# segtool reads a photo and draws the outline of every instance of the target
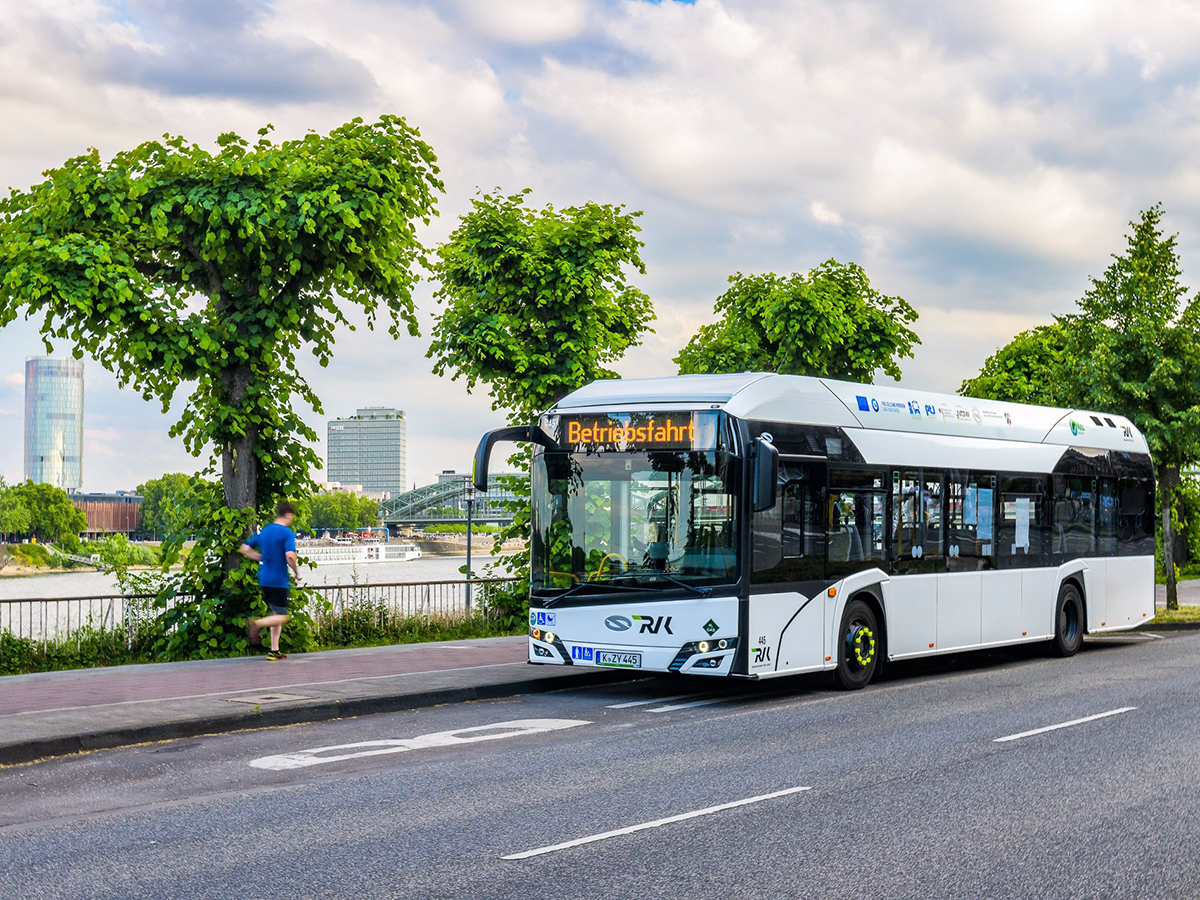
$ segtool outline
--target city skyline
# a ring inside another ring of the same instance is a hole
[[[831,256],[861,263],[880,291],[903,296],[922,313],[914,328],[925,343],[901,366],[911,387],[950,392],[1012,334],[1068,311],[1122,245],[1127,221],[1158,200],[1165,203],[1167,232],[1178,232],[1186,284],[1200,256],[1200,184],[1192,154],[1200,17],[1168,3],[1063,5],[984,3],[967,12],[954,3],[873,6],[699,1],[695,3],[514,0],[497,16],[491,3],[345,3],[335,13],[299,0],[255,4],[80,4],[12,5],[5,23],[22,40],[5,44],[0,75],[28,89],[0,97],[0,107],[17,126],[0,137],[0,183],[27,187],[46,169],[95,145],[104,156],[170,131],[208,145],[230,128],[249,135],[270,121],[281,138],[391,111],[408,117],[437,151],[447,192],[423,240],[432,247],[447,236],[477,190],[532,188],[531,205],[619,202],[640,211],[647,275],[632,279],[656,301],[656,332],[615,366],[626,377],[669,374],[672,357],[711,312],[732,272],[804,271]],[[435,304],[427,281],[417,289],[424,338],[394,341],[384,333],[340,329],[331,366],[306,365],[324,411],[301,411],[319,435],[329,415],[369,397],[405,396],[411,437],[408,480],[425,483],[444,467],[466,468],[479,433],[504,422],[483,391],[469,397],[461,383],[432,377],[425,354]],[[109,372],[90,364],[85,490],[132,488],[150,474],[202,467],[166,432],[179,416],[118,387]],[[12,364],[0,374],[0,427],[15,435],[21,423],[21,372]],[[2,358],[18,360],[42,347],[35,323],[18,320],[0,330]],[[0,474],[13,481],[22,475],[20,442],[0,442]]]

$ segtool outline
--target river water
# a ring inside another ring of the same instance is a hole
[[[424,556],[416,560],[326,565],[301,570],[303,582],[311,585],[330,585],[360,583],[380,584],[463,579],[459,569],[466,563],[464,556]],[[115,595],[120,593],[114,577],[106,573],[86,572],[0,577],[0,599],[66,598]],[[486,566],[494,557],[473,553],[472,566],[477,577],[484,576]]]

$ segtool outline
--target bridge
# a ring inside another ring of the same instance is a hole
[[[468,477],[464,475],[414,489],[391,498],[381,503],[381,513],[384,524],[391,526],[396,525],[421,526],[435,524],[466,524],[466,501]],[[510,524],[513,518],[512,513],[500,504],[513,498],[510,492],[494,487],[488,493],[476,493],[472,508],[472,520],[478,523]]]

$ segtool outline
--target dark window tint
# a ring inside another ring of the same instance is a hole
[[[1097,509],[1097,553],[1109,555],[1117,553],[1118,541],[1118,505],[1117,480],[1113,478],[1103,478],[1098,480]]]
[[[1096,506],[1096,479],[1084,476],[1054,475],[1053,480],[1054,487],[1053,510],[1053,520],[1051,530],[1052,552],[1070,558],[1095,554]]]
[[[783,459],[780,465],[780,482],[775,507],[755,515],[754,539],[753,580],[757,583],[786,582],[819,579],[824,577],[825,537],[822,507],[824,493],[825,465],[817,463],[799,463]]]
[[[1155,528],[1154,485],[1150,479],[1129,479],[1121,478],[1118,483],[1118,555],[1152,555],[1155,551]]]
[[[1113,419],[1106,417],[1105,420],[1108,426],[1115,428],[1117,427]]]
[[[943,475],[940,471],[924,469],[904,469],[893,472],[892,493],[892,523],[893,561],[896,572],[943,571],[945,543],[943,500]]]
[[[881,565],[885,558],[885,493],[881,490],[835,490],[831,488],[827,500],[827,575],[831,577]]]

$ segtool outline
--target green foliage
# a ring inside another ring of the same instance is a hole
[[[61,564],[62,558],[54,555],[41,544],[14,544],[9,546],[9,551],[15,564],[31,568],[48,568],[55,567]]]
[[[163,537],[176,536],[189,536],[191,529],[191,524],[195,517],[199,486],[203,483],[209,483],[197,476],[180,473],[168,473],[156,479],[151,479],[137,487],[137,493],[142,496],[140,531],[145,534]]]
[[[1079,312],[1064,318],[1072,330],[1071,362],[1082,391],[1085,407],[1116,412],[1130,418],[1144,434],[1155,462],[1163,527],[1163,565],[1168,574],[1168,605],[1177,606],[1171,514],[1180,470],[1200,456],[1200,303],[1182,285],[1175,236],[1164,237],[1161,228],[1163,209],[1156,204],[1132,223],[1124,254],[1113,254],[1113,262],[1079,302]]]
[[[448,242],[439,247],[432,269],[440,285],[434,295],[447,306],[435,323],[428,356],[434,359],[433,373],[464,377],[470,390],[481,381],[489,386],[495,408],[510,411],[515,421],[526,422],[570,391],[596,379],[615,375],[608,367],[639,342],[654,316],[650,298],[627,282],[626,268],[645,274],[636,220],[640,213],[626,213],[624,207],[589,202],[580,207],[534,211],[523,207],[526,191],[506,197],[497,192],[477,197]]]
[[[315,635],[317,643],[324,648],[385,645],[431,641],[458,640],[498,636],[524,632],[525,628],[516,629],[484,612],[464,619],[456,618],[445,619],[400,615],[382,603],[350,605],[336,615],[322,618]]]
[[[336,325],[350,325],[344,311],[357,305],[371,327],[383,306],[393,335],[418,332],[412,292],[424,254],[415,230],[433,216],[440,183],[433,151],[404,120],[387,114],[371,125],[355,120],[328,133],[275,144],[265,127],[254,144],[231,132],[220,136],[216,153],[173,136],[118,153],[105,164],[94,150],[46,173],[46,181],[0,200],[0,326],[21,314],[40,318],[43,338],[71,343],[76,356],[91,354],[128,386],[168,408],[179,385],[187,383],[192,391],[172,431],[196,457],[212,451],[221,459],[223,497],[199,490],[193,525],[200,542],[174,585],[198,600],[173,610],[174,622],[160,649],[170,657],[218,655],[245,641],[240,622],[257,601],[251,570],[235,554],[262,509],[267,520],[276,499],[310,493],[317,436],[300,415],[300,400],[320,413],[320,402],[298,368],[302,348],[327,365]]]
[[[447,243],[439,248],[433,269],[439,285],[435,295],[446,307],[434,326],[429,356],[434,360],[433,373],[464,377],[470,390],[481,382],[488,386],[495,409],[504,409],[513,423],[533,423],[539,413],[569,392],[599,378],[616,377],[609,366],[640,341],[655,316],[649,298],[627,281],[627,269],[644,274],[636,221],[641,212],[627,213],[625,207],[593,203],[557,210],[549,206],[539,211],[524,208],[525,191],[506,197],[497,192],[476,198]],[[496,534],[497,551],[509,537],[527,541],[530,533],[529,477],[509,476],[495,479],[516,496],[505,504],[515,517],[512,525]],[[500,568],[519,573],[528,571],[528,549],[501,557]],[[524,448],[508,460],[516,471],[529,471],[529,452]]]
[[[300,524],[298,530],[309,532],[319,529],[334,529],[348,531],[377,526],[380,521],[380,505],[379,501],[349,493],[337,492],[317,492],[305,501],[298,517]]]
[[[4,675],[150,662],[148,632],[145,625],[137,627],[128,643],[125,630],[107,628],[90,623],[67,638],[58,638],[43,642],[20,638],[5,630],[0,630],[0,675]]]
[[[1057,322],[1019,333],[1007,344],[988,357],[977,376],[963,381],[958,392],[962,396],[1056,407],[1074,407],[1080,405],[1080,390],[1074,380],[1074,363],[1070,357],[1070,347],[1075,343],[1068,324]]]
[[[0,477],[0,538],[10,535],[20,535],[29,533],[32,517],[19,492],[15,487],[10,487],[5,484],[3,477]]]
[[[26,533],[43,542],[61,543],[69,552],[78,545],[78,536],[86,527],[86,514],[74,506],[66,492],[49,484],[35,484],[30,480],[9,489],[29,513],[29,523]]]
[[[831,259],[806,273],[781,276],[771,273],[752,275],[734,274],[729,280],[731,287],[717,299],[714,310],[720,317],[717,322],[701,327],[675,358],[681,374],[757,371],[823,376],[869,382],[880,369],[893,378],[900,378],[899,359],[912,356],[912,347],[920,342],[917,334],[906,326],[919,316],[903,298],[886,296],[871,286],[864,270],[855,263],[843,264]]]

